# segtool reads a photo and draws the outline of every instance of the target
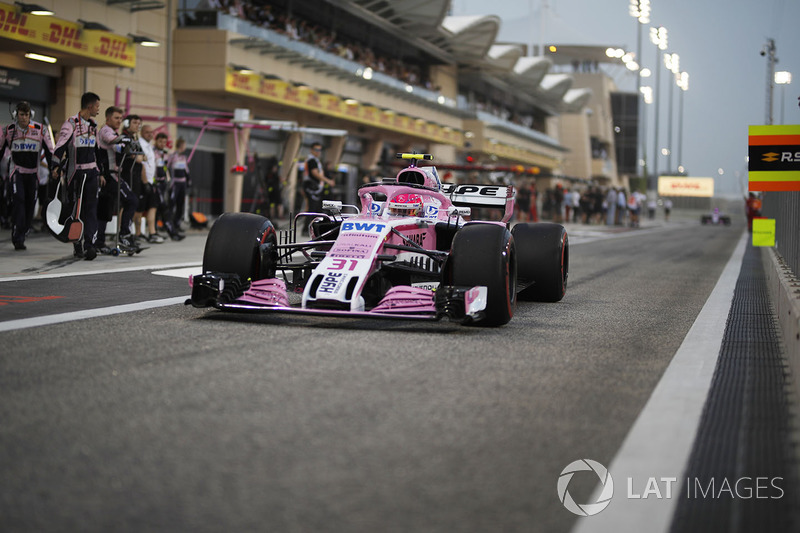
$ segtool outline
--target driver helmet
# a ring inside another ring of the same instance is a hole
[[[431,166],[429,167],[410,167],[402,170],[398,173],[397,178],[398,183],[408,183],[422,186],[432,190],[441,191],[441,181],[435,167]]]
[[[395,216],[417,216],[421,214],[423,209],[423,203],[421,195],[407,193],[398,195],[397,195],[388,202],[387,206],[389,214]]]

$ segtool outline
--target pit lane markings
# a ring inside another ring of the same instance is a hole
[[[678,498],[664,499],[657,498],[631,499],[625,497],[627,478],[640,480],[665,476],[681,479],[686,469],[721,348],[727,321],[748,240],[749,233],[744,232],[716,285],[643,409],[640,413],[608,468],[608,472],[618,480],[621,494],[615,496],[611,506],[602,513],[578,522],[572,533],[611,533],[642,530],[664,533],[670,529]],[[603,489],[600,485],[592,496],[596,500]]]
[[[25,281],[47,279],[53,279],[78,276],[84,276],[102,274],[118,273],[145,270],[160,271],[164,269],[173,269],[189,267],[196,267],[200,268],[199,262],[188,262],[186,263],[136,266],[108,269],[89,270],[85,271],[44,274],[39,274],[9,277],[0,277],[0,282]]]
[[[41,301],[46,300],[51,300],[56,299],[63,298],[63,296],[48,296],[34,297],[18,296],[0,295],[0,306],[6,305],[14,303],[29,303]]]
[[[181,278],[187,280],[191,276],[202,274],[202,267],[198,265],[196,266],[164,270],[153,271],[152,274],[162,276]]]
[[[95,318],[144,310],[173,305],[184,304],[187,296],[176,297],[101,308],[70,312],[44,316],[0,322],[0,332],[10,331],[56,324],[79,320]]]

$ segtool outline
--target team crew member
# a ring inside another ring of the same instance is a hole
[[[82,95],[80,112],[66,121],[61,127],[53,156],[53,162],[56,167],[54,178],[59,178],[63,174],[67,184],[68,196],[73,205],[80,200],[80,213],[77,214],[83,223],[83,233],[81,239],[74,244],[76,257],[83,257],[87,260],[93,260],[96,256],[96,251],[94,246],[97,233],[97,206],[98,184],[104,184],[104,179],[99,174],[96,161],[97,137],[97,125],[93,119],[100,111],[100,98],[96,93],[88,92]]]
[[[170,208],[169,189],[170,183],[167,165],[168,156],[167,145],[168,138],[167,134],[163,132],[159,132],[155,138],[154,157],[155,155],[155,182],[154,186],[159,198],[159,202],[157,208],[157,218],[161,220],[168,233],[173,240],[181,240],[183,237],[174,230]]]
[[[123,135],[132,139],[131,149],[137,155],[129,155],[123,159],[123,154],[117,154],[117,159],[120,166],[120,173],[123,181],[127,181],[137,200],[137,207],[133,217],[134,232],[137,239],[141,237],[141,222],[143,214],[147,207],[141,197],[146,183],[146,175],[144,170],[142,148],[139,137],[139,130],[142,121],[138,115],[129,115],[125,120],[124,124]],[[126,240],[133,242],[132,236],[128,236],[129,226],[121,226],[121,232]]]
[[[115,106],[106,108],[105,115],[106,122],[98,131],[99,161],[105,182],[100,202],[106,202],[105,206],[98,206],[99,220],[96,246],[101,252],[106,253],[110,252],[105,243],[105,235],[107,224],[115,212],[119,216],[120,228],[129,228],[137,205],[137,199],[126,181],[120,181],[117,160],[119,154],[125,155],[125,150],[133,140],[117,133],[122,121],[123,110]],[[122,211],[120,215],[117,197],[118,193]],[[122,243],[131,246],[132,242]],[[128,229],[121,233],[128,233]]]
[[[10,148],[12,161],[14,168],[10,176],[12,187],[12,241],[16,250],[21,251],[27,249],[24,243],[26,234],[31,227],[35,209],[38,185],[38,173],[40,153],[43,149],[49,165],[54,148],[52,139],[40,123],[31,121],[32,115],[30,104],[24,101],[18,103],[14,115],[15,121],[0,132],[0,155],[5,153],[6,147]]]
[[[335,181],[331,178],[325,176],[322,163],[320,159],[322,147],[321,143],[316,142],[312,144],[309,156],[305,162],[303,181],[303,189],[309,199],[309,212],[322,212],[322,207],[323,193],[326,184],[333,188]]]
[[[167,166],[172,179],[172,192],[171,197],[174,210],[173,217],[173,228],[175,233],[178,234],[182,231],[180,225],[182,219],[184,214],[184,207],[187,189],[191,186],[191,182],[188,167],[188,159],[185,153],[186,143],[183,138],[178,138],[175,147],[175,151],[168,157]]]
[[[143,125],[141,129],[141,147],[144,154],[144,159],[143,163],[145,172],[146,182],[143,187],[142,193],[139,198],[141,206],[139,210],[145,213],[148,233],[147,240],[151,243],[164,243],[164,238],[157,234],[155,222],[156,218],[156,212],[159,205],[159,196],[155,188],[155,175],[156,161],[153,144],[151,144],[154,134],[152,127],[148,125]]]

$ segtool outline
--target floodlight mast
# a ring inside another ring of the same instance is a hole
[[[767,76],[766,99],[765,125],[773,125],[773,105],[774,77],[775,65],[778,60],[776,57],[776,48],[774,39],[770,38],[762,49],[760,54],[763,56],[767,56]]]

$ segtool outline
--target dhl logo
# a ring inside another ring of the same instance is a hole
[[[259,92],[266,95],[277,96],[276,84],[271,81],[262,80],[260,86]]]
[[[292,87],[287,87],[285,94],[285,99],[289,101],[300,103],[300,96],[299,92],[296,88]]]
[[[232,76],[232,84],[234,88],[245,90],[250,90],[249,79],[249,75],[235,74],[235,72]]]
[[[31,30],[25,28],[27,21],[27,15],[23,14],[18,14],[13,12],[0,10],[0,30],[4,33],[16,33],[20,35],[26,36],[30,34]]]
[[[50,32],[44,36],[50,42],[62,46],[83,49],[87,47],[85,44],[80,42],[80,29],[77,27],[67,27],[57,23],[50,23],[49,28]]]
[[[306,104],[315,107],[321,107],[321,102],[319,97],[318,94],[314,93],[308,93],[307,95],[307,99]]]
[[[110,38],[105,36],[100,38],[101,44],[98,51],[99,54],[104,55],[110,58],[116,58],[124,60],[128,59],[128,55],[126,54],[127,42],[120,40],[113,40]]]
[[[769,152],[762,155],[762,161],[769,162],[773,162],[778,160],[780,154],[775,152]]]

